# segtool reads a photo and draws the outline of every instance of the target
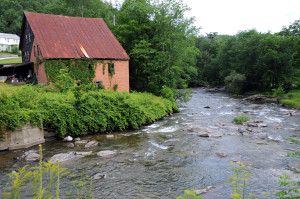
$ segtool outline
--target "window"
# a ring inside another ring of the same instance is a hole
[[[39,57],[39,50],[40,52],[39,46],[38,44],[37,47],[37,54]]]
[[[34,56],[36,56],[36,49],[34,45]]]

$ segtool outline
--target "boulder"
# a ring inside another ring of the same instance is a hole
[[[217,188],[213,186],[209,186],[203,189],[195,190],[194,194],[195,193],[197,195],[203,194],[208,192],[210,190],[215,188]]]
[[[114,139],[114,135],[106,135],[106,138],[109,139]]]
[[[267,124],[262,123],[257,126],[261,127],[267,127]]]
[[[80,141],[80,138],[78,136],[76,139],[75,137],[75,142],[78,141]]]
[[[70,136],[68,136],[64,138],[63,141],[65,142],[69,142],[73,141],[73,138]]]
[[[220,158],[224,158],[227,157],[227,153],[223,152],[216,152],[216,156],[217,154]]]
[[[106,178],[106,174],[102,173],[98,173],[94,175],[93,178],[95,180],[102,179]]]
[[[74,147],[74,144],[73,143],[69,143],[67,146],[67,147],[72,148]]]
[[[25,157],[25,161],[39,161],[40,157],[41,156],[37,153],[32,152],[32,153],[27,154]]]
[[[88,148],[98,146],[98,142],[94,140],[89,142],[85,145],[85,148]]]
[[[88,140],[80,140],[75,142],[75,146],[84,146],[90,141]]]
[[[256,123],[247,123],[245,124],[249,127],[258,127],[258,124]]]
[[[216,134],[211,137],[217,138],[221,137],[225,134],[223,133],[218,133],[220,134]]]
[[[97,153],[98,156],[103,157],[109,157],[114,155],[118,152],[117,151],[105,150],[106,151],[101,151]]]
[[[92,151],[88,152],[75,152],[63,153],[57,154],[52,157],[51,157],[49,161],[53,163],[54,164],[56,164],[58,159],[59,162],[63,162],[73,160],[84,157],[88,155],[91,155],[92,153]]]
[[[205,132],[199,132],[197,135],[200,137],[209,137],[209,134]]]

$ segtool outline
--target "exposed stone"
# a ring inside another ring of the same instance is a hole
[[[255,137],[261,139],[267,139],[268,138],[268,134],[265,132],[258,132],[260,133],[255,133]]]
[[[64,138],[63,141],[65,142],[69,142],[73,141],[73,138],[70,136],[68,136]]]
[[[180,139],[174,138],[172,139],[170,139],[163,142],[165,143],[169,143],[180,142]]]
[[[74,144],[73,143],[69,143],[67,146],[67,147],[72,148],[74,147]]]
[[[62,162],[72,160],[78,159],[92,154],[92,151],[88,152],[75,152],[63,153],[57,154],[52,157],[51,157],[49,161],[53,163],[54,164],[56,164],[58,159],[59,162]]]
[[[109,157],[114,155],[118,152],[117,151],[105,150],[106,151],[101,151],[97,153],[98,156],[103,157]]]
[[[208,191],[217,187],[214,186],[209,186],[206,188],[197,190],[196,189],[194,193],[197,195],[203,194],[208,192]]]
[[[253,132],[253,128],[249,127],[245,129],[248,130],[246,131]]]
[[[88,148],[98,146],[98,142],[94,140],[89,142],[85,145],[85,148]]]
[[[114,135],[106,135],[106,138],[109,139],[113,139],[114,137]]]
[[[76,139],[75,137],[75,142],[80,141],[80,138],[78,136]]]
[[[267,127],[267,124],[261,123],[263,124],[259,124],[259,127]]]
[[[258,127],[258,124],[256,123],[247,123],[245,124],[249,127]]]
[[[200,137],[209,137],[209,134],[204,132],[199,132],[197,135]]]
[[[300,169],[300,162],[298,161],[296,162],[292,162],[288,163],[288,168],[293,171],[299,171]]]
[[[197,126],[189,128],[188,127],[187,131],[192,132],[199,132],[200,131],[201,132],[205,132],[210,133],[213,131],[211,129],[203,127]]]
[[[203,107],[209,109],[212,107],[208,106]]]
[[[102,173],[98,173],[94,175],[93,178],[95,180],[102,179],[106,178],[106,174]]]
[[[220,158],[224,158],[227,157],[227,153],[223,152],[216,152],[216,156],[217,154]]]
[[[248,133],[245,129],[239,128],[238,131],[240,133],[243,135],[247,133]]]
[[[225,134],[223,133],[218,133],[220,134],[216,134],[211,137],[217,138],[221,137]]]
[[[25,156],[25,161],[39,161],[40,157],[40,155],[36,153],[32,152],[28,154]]]
[[[75,146],[84,146],[90,141],[88,140],[80,140],[75,142]]]

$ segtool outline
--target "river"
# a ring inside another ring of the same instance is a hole
[[[215,187],[202,196],[206,199],[228,199],[232,189],[231,184],[225,181],[233,174],[227,168],[231,162],[242,162],[247,166],[246,170],[254,174],[248,183],[247,189],[261,197],[264,192],[271,192],[271,199],[279,189],[278,176],[285,172],[295,180],[299,180],[300,175],[292,172],[292,166],[300,168],[300,160],[295,157],[287,157],[287,153],[291,152],[300,151],[299,146],[285,140],[290,137],[300,139],[300,115],[295,115],[296,110],[288,109],[275,104],[265,103],[255,103],[231,96],[222,92],[214,92],[199,88],[193,90],[193,97],[188,103],[179,105],[182,111],[138,130],[114,133],[114,139],[109,139],[104,135],[95,135],[87,136],[80,138],[100,141],[99,147],[87,149],[77,147],[73,148],[66,147],[67,143],[59,141],[49,141],[43,144],[44,161],[48,159],[55,154],[73,151],[94,151],[95,154],[64,164],[72,173],[85,174],[92,176],[99,175],[103,177],[93,180],[93,193],[96,198],[176,198],[176,196],[183,195],[183,189],[201,189],[211,186]],[[25,164],[22,160],[15,159],[26,151],[37,150],[37,146],[29,149],[8,152],[4,151],[0,152],[0,186],[3,187],[6,178],[5,174]],[[256,123],[261,127],[254,127],[238,126],[233,123],[233,118],[245,113],[250,119],[262,121],[262,123]],[[96,156],[96,153],[102,150],[115,150],[119,153],[114,156],[105,158]],[[209,137],[201,137],[197,135],[199,129],[210,131]],[[239,132],[239,128],[248,132],[243,135]],[[223,153],[226,157],[221,157],[216,153]]]

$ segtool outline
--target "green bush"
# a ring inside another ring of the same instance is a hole
[[[242,124],[245,122],[249,121],[249,117],[248,117],[244,115],[240,115],[242,116],[235,117],[234,120],[235,124],[241,125]]]
[[[244,74],[237,73],[236,71],[232,71],[225,79],[225,85],[229,90],[230,92],[235,93],[241,93],[244,87],[246,80],[246,78]]]
[[[163,117],[167,114],[179,111],[178,107],[174,100],[158,97],[148,93],[135,93],[129,94],[125,92],[115,92],[107,90],[98,90],[97,87],[88,85],[77,86],[66,90],[62,93],[58,92],[54,89],[40,86],[21,86],[12,90],[1,88],[0,97],[0,128],[1,132],[28,124],[33,124],[38,125],[43,124],[44,127],[48,127],[55,130],[57,136],[62,137],[66,135],[82,135],[88,132],[118,131],[128,129],[136,129],[145,124],[151,123]],[[86,91],[87,87],[92,88],[91,91]]]

